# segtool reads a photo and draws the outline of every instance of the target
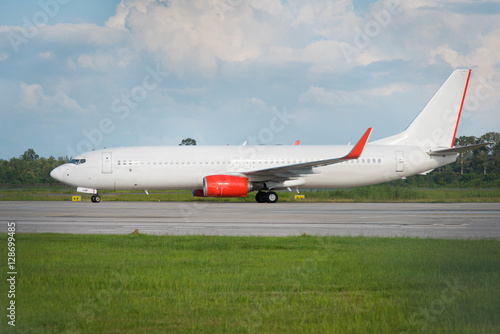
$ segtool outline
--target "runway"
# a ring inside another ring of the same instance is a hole
[[[16,233],[126,234],[131,233],[136,229],[141,233],[164,235],[213,235],[236,236],[295,236],[303,234],[318,235],[408,237],[477,239],[483,238],[500,239],[500,205],[496,203],[455,203],[451,204],[415,203],[285,203],[268,204],[248,203],[156,202],[102,202],[98,204],[87,202],[6,202],[0,202],[0,209],[2,232],[7,232],[7,222],[16,221]]]

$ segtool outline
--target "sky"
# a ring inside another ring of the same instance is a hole
[[[357,141],[368,127],[373,127],[372,141],[403,131],[455,68],[472,68],[472,74],[457,136],[468,135],[480,136],[491,131],[500,131],[500,1],[310,0],[193,0],[189,1],[169,0],[19,0],[0,3],[0,160],[18,157],[30,147],[43,157],[73,156],[86,151],[108,147],[148,145],[177,145],[185,138],[193,138],[201,145],[281,144],[290,145],[299,139],[302,145],[340,145]]]

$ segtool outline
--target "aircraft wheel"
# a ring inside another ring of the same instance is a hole
[[[271,191],[266,194],[267,195],[266,198],[267,203],[276,203],[278,199],[278,196],[276,192]]]
[[[259,191],[256,195],[255,198],[258,203],[265,203],[267,200],[267,194],[263,192]]]
[[[94,203],[95,203],[95,195],[92,195],[91,198],[91,202]]]
[[[95,195],[94,203],[95,202],[96,203],[100,203],[101,201],[101,197],[99,195]]]

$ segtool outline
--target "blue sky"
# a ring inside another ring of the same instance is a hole
[[[177,145],[183,138],[192,137],[201,145],[278,144],[290,144],[299,139],[302,144],[343,144],[356,141],[368,127],[374,126],[372,140],[398,133],[406,127],[456,67],[472,68],[470,87],[458,135],[480,135],[500,128],[500,4],[492,1],[407,1],[313,0],[308,2],[289,0],[195,0],[191,1],[133,0],[111,1],[48,0],[34,1],[3,2],[0,6],[0,159],[15,158],[31,147],[42,156],[69,156],[95,148],[136,145]]]

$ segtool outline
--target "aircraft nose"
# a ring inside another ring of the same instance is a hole
[[[60,182],[63,182],[63,168],[64,167],[61,166],[57,167],[50,172],[50,176]]]

